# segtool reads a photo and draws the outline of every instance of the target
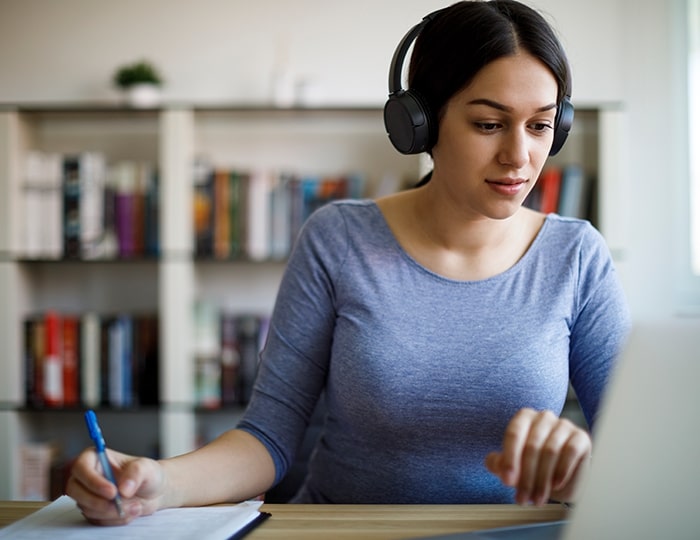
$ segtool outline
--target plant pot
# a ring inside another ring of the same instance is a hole
[[[127,88],[125,92],[127,104],[135,108],[150,108],[158,106],[161,101],[161,90],[159,86],[151,84],[136,84]]]

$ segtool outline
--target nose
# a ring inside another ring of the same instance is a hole
[[[514,128],[508,131],[502,139],[498,156],[498,160],[500,164],[509,166],[518,169],[524,167],[527,163],[529,159],[529,150],[527,137],[523,130]]]

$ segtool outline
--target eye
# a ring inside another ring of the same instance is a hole
[[[530,125],[530,127],[533,131],[540,132],[544,132],[549,129],[552,129],[552,126],[548,123],[537,122]]]
[[[486,132],[491,132],[495,131],[501,127],[501,124],[493,122],[475,122],[475,126],[481,131]]]

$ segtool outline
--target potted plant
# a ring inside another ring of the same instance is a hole
[[[141,108],[157,106],[160,102],[161,93],[160,92],[163,80],[158,70],[149,61],[142,60],[131,64],[127,64],[119,67],[114,74],[113,79],[114,84],[124,92],[128,103],[132,106]]]

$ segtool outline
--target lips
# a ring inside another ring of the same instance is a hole
[[[501,178],[497,179],[487,179],[486,182],[490,188],[501,195],[512,196],[521,192],[527,184],[527,179],[521,178]]]

